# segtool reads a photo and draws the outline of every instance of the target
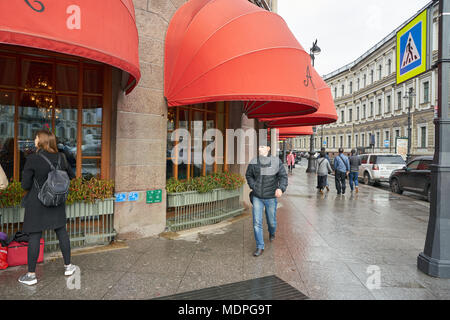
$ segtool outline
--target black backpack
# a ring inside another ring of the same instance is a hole
[[[65,203],[69,192],[70,180],[66,171],[62,170],[60,164],[61,156],[62,155],[58,154],[58,163],[57,168],[54,167],[48,158],[41,153],[37,153],[50,165],[51,170],[48,174],[47,180],[40,189],[36,179],[33,180],[38,191],[38,198],[43,205],[47,207],[56,207],[60,205]]]

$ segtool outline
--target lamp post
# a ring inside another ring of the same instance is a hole
[[[418,257],[417,262],[418,269],[430,276],[441,278],[450,278],[450,226],[448,222],[450,219],[450,197],[448,196],[450,192],[450,142],[448,138],[450,134],[449,99],[449,91],[450,75],[448,71],[450,66],[450,0],[439,0],[439,55],[437,63],[438,67],[438,117],[434,120],[435,126],[435,151],[433,163],[430,167],[431,171],[430,213],[424,250]]]
[[[308,163],[308,167],[306,171],[306,172],[311,173],[317,172],[316,171],[316,170],[313,157],[314,151],[314,140],[316,129],[316,127],[313,127],[313,133],[310,137],[310,147]],[[310,54],[312,62],[312,66],[314,66],[315,56],[320,54],[321,50],[317,45],[317,38],[316,41],[312,43],[314,44],[313,45],[310,49]]]
[[[403,97],[406,101],[407,99],[409,100],[408,105],[408,142],[407,157],[406,162],[408,163],[411,159],[411,109],[412,99],[415,95],[413,88],[410,88],[409,92],[405,93],[405,96]]]

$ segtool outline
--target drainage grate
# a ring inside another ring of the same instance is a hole
[[[268,276],[260,278],[208,288],[158,298],[154,300],[303,300],[308,299],[308,297],[287,283],[276,276]]]

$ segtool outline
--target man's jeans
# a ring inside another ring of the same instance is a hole
[[[277,202],[277,198],[265,199],[261,199],[255,196],[253,200],[253,207],[252,211],[253,215],[253,226],[257,249],[264,249],[263,230],[263,211],[265,207],[265,209],[267,222],[268,226],[268,230],[270,235],[275,235],[276,227],[276,216]]]
[[[346,172],[342,172],[338,170],[336,170],[335,175],[335,183],[338,195],[339,194],[343,194],[345,193],[346,185],[346,181],[345,183],[346,177]]]
[[[360,173],[356,172],[350,172],[349,175],[349,181],[350,187],[353,192],[354,188],[353,185],[354,183],[357,188],[358,184],[358,174]]]

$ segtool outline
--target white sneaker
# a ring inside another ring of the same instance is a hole
[[[67,266],[65,266],[65,271],[64,275],[66,276],[70,276],[73,275],[77,268],[77,266],[72,264],[71,264]]]
[[[37,279],[35,275],[31,275],[28,273],[27,273],[23,275],[17,280],[21,283],[28,285],[33,285],[37,283]]]

